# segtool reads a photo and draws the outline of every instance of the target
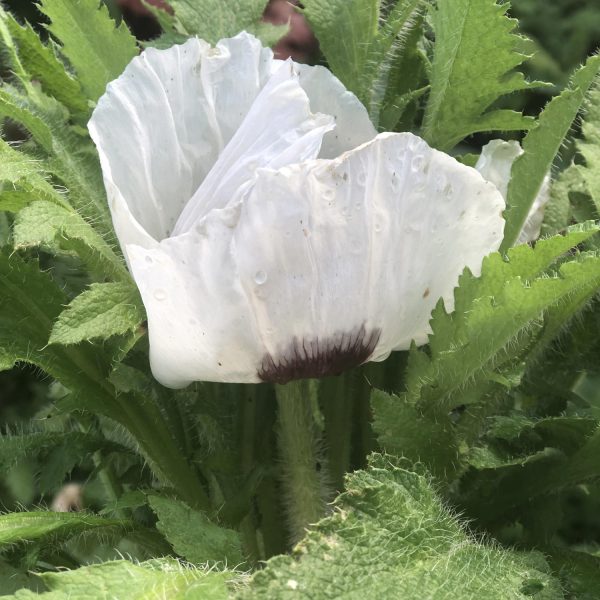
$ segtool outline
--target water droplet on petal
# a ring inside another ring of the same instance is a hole
[[[362,186],[364,186],[366,183],[366,173],[364,172],[362,172],[358,174],[357,179],[357,183]]]
[[[167,298],[167,294],[165,291],[161,289],[157,289],[154,293],[154,298],[158,301],[163,301]]]
[[[334,191],[331,189],[327,189],[323,191],[323,198],[327,201],[331,201],[334,197]]]
[[[375,222],[374,227],[375,232],[380,233],[382,229],[382,226],[380,222]]]
[[[151,264],[153,263],[153,260],[151,256],[147,255],[146,254],[145,259],[146,263]]]
[[[412,160],[411,163],[411,170],[416,173],[423,170],[425,165],[425,160],[424,156],[420,155],[415,155]]]
[[[267,280],[267,275],[264,271],[260,270],[255,273],[254,280],[257,285],[263,285]]]

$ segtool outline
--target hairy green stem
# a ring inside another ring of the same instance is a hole
[[[280,457],[282,464],[282,483],[285,495],[285,506],[290,530],[291,540],[294,543],[301,539],[307,527],[316,522],[324,515],[325,505],[324,466],[320,450],[320,431],[315,422],[313,396],[317,393],[309,380],[302,380],[282,385],[275,386],[278,406],[278,419],[277,426]]]
[[[353,427],[354,400],[350,392],[355,373],[351,371],[342,375],[321,381],[320,392],[325,420],[325,435],[327,446],[328,467],[332,484],[338,492],[342,491],[344,483],[344,477],[350,468],[351,446]]]

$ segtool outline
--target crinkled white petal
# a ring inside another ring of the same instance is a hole
[[[112,184],[126,203],[132,216],[149,235],[158,240],[168,236],[177,218],[243,120],[260,90],[269,78],[272,53],[251,36],[243,34],[234,38],[222,41],[214,48],[202,40],[190,39],[185,44],[164,50],[148,49],[132,60],[122,75],[108,85],[106,93],[100,99],[89,124],[90,133],[98,149],[106,185]],[[129,240],[119,239],[124,246]]]
[[[157,248],[128,247],[133,272],[148,313],[152,369],[158,380],[175,388],[196,380],[255,382],[260,380],[266,357],[275,368],[297,360],[299,347],[303,357],[319,361],[321,352],[344,350],[362,329],[376,341],[367,359],[380,360],[393,350],[408,348],[412,340],[426,342],[430,312],[441,296],[450,310],[453,305],[453,289],[465,265],[478,274],[483,256],[497,249],[503,236],[503,199],[498,190],[471,168],[463,166],[411,134],[384,134],[334,160],[316,160],[258,172],[256,182],[238,204],[210,212],[192,231],[163,241]]]
[[[237,200],[247,186],[252,184],[258,169],[262,167],[278,168],[287,164],[317,158],[324,134],[335,127],[333,116],[318,113],[312,115],[309,99],[299,83],[296,68],[292,61],[285,61],[271,77],[253,103],[245,118],[198,189],[183,209],[172,234],[178,235],[189,230],[213,208],[222,208]]]
[[[309,98],[312,111],[332,115],[335,120],[336,127],[324,136],[319,158],[333,158],[374,138],[377,132],[370,120],[366,109],[354,94],[347,90],[341,82],[327,69],[321,66],[295,65],[299,72],[299,82]]]
[[[253,35],[242,33],[235,37],[222,40],[213,48],[203,40],[193,39],[165,50],[148,49],[133,60],[119,78],[108,85],[105,95],[100,99],[89,124],[90,133],[98,149],[111,209],[118,206],[113,212],[113,220],[123,249],[129,243],[140,243],[140,231],[146,231],[148,245],[171,235],[183,209],[196,193],[194,204],[199,205],[201,200],[211,201],[202,214],[217,206],[217,196],[224,205],[231,200],[228,196],[244,177],[255,174],[247,166],[275,166],[260,160],[261,150],[257,142],[245,148],[251,156],[244,156],[243,135],[237,135],[238,147],[227,149],[263,89],[273,76],[281,78],[283,62],[273,59],[271,50],[264,48]],[[375,132],[361,103],[326,69],[295,64],[290,62],[297,74],[288,78],[296,81],[293,93],[289,82],[279,81],[278,99],[274,93],[275,84],[271,85],[271,105],[262,98],[262,119],[273,133],[277,130],[275,119],[281,126],[294,110],[292,106],[281,107],[294,96],[296,107],[309,96],[312,123],[306,122],[297,129],[289,125],[279,132],[280,142],[290,135],[289,147],[281,151],[279,165],[316,156],[318,138],[332,128],[319,113],[330,115],[337,123],[335,130],[326,134],[322,155],[332,156],[372,138]],[[256,118],[260,111],[254,108],[254,123],[245,128],[245,135],[260,134],[264,146],[268,141]],[[197,190],[222,156],[211,181],[222,183],[218,193],[207,184],[202,194]],[[270,154],[275,155],[280,147],[272,146]],[[235,167],[235,173],[230,173],[227,167]],[[311,125],[315,131],[310,140]],[[244,159],[244,168],[237,159]]]
[[[485,179],[494,183],[506,200],[508,187],[511,175],[511,171],[514,160],[524,152],[517,141],[492,140],[482,148],[481,154],[475,167]],[[547,174],[529,212],[525,223],[518,237],[517,245],[535,240],[539,237],[544,215],[545,208],[550,196],[550,178]]]

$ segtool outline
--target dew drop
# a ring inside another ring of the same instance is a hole
[[[147,255],[145,257],[145,262],[149,264],[152,264],[153,262],[153,260],[151,256]]]
[[[416,173],[423,170],[425,165],[425,160],[424,156],[420,155],[415,155],[412,160],[411,163],[411,170]]]
[[[334,197],[334,191],[331,189],[327,189],[323,191],[323,198],[328,201],[331,201]]]
[[[255,273],[254,280],[257,285],[263,285],[267,280],[267,274],[262,270],[260,270]]]
[[[362,172],[358,174],[357,179],[357,183],[362,186],[364,186],[366,183],[366,173],[364,172]]]
[[[375,222],[374,227],[375,232],[380,233],[382,229],[382,226],[380,222]]]
[[[164,290],[160,289],[158,289],[154,291],[154,298],[158,301],[163,301],[167,298],[167,294]]]

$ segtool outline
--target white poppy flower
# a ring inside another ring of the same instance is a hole
[[[493,140],[483,147],[475,167],[483,176],[487,180],[495,185],[506,199],[508,187],[511,175],[511,171],[514,160],[524,152],[518,141]],[[544,179],[541,187],[528,214],[526,221],[518,237],[516,245],[534,241],[539,237],[544,216],[545,208],[550,198],[550,177],[548,174]]]
[[[253,37],[245,33],[219,42],[215,48],[196,38],[164,51],[149,49],[133,60],[120,78],[109,85],[88,126],[99,152],[114,225],[130,269],[142,295],[148,317],[151,367],[156,378],[166,386],[181,387],[195,380],[231,382],[287,381],[293,378],[326,376],[369,360],[383,360],[391,351],[427,341],[429,314],[441,296],[450,310],[458,277],[466,265],[478,274],[483,256],[497,249],[503,236],[503,197],[476,170],[462,165],[410,133],[376,135],[363,106],[327,69],[279,61]]]

